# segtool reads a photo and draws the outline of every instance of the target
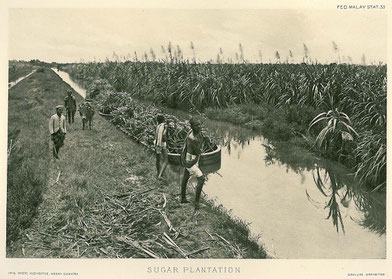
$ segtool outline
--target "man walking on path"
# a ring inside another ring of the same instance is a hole
[[[64,100],[65,106],[67,113],[68,122],[69,124],[74,123],[74,117],[76,110],[76,100],[73,95],[72,97],[72,92],[73,91],[69,90],[67,91],[67,95]]]
[[[51,137],[51,139],[53,142],[53,156],[58,159],[59,159],[58,155],[59,149],[63,146],[66,133],[66,120],[64,116],[63,114],[62,116],[63,108],[61,105],[57,105],[59,106],[56,106],[56,114],[52,115],[49,122],[49,129]]]
[[[165,120],[163,116],[158,114],[157,118],[158,124],[156,128],[155,138],[154,145],[155,145],[156,159],[157,177],[159,180],[162,176],[168,164],[167,140],[167,127],[163,120]],[[162,167],[161,165],[161,161],[163,162]]]
[[[181,158],[181,164],[185,167],[183,177],[181,184],[181,203],[189,203],[186,199],[186,188],[190,175],[195,175],[197,179],[197,184],[195,198],[195,214],[199,213],[198,212],[199,206],[199,201],[203,185],[205,180],[203,174],[198,165],[199,159],[201,155],[203,140],[201,133],[201,123],[193,117],[190,121],[191,128],[192,130],[186,139],[183,152]]]

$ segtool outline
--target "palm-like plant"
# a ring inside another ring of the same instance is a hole
[[[348,115],[337,108],[333,108],[326,112],[321,113],[314,118],[309,125],[309,129],[316,125],[318,123],[324,123],[324,126],[319,133],[316,139],[316,143],[320,149],[323,148],[328,152],[333,152],[334,147],[342,148],[343,142],[346,141],[352,141],[358,134],[352,126],[351,121]]]

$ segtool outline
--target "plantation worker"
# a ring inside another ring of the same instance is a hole
[[[65,106],[67,113],[68,122],[69,124],[74,123],[74,117],[76,110],[77,106],[76,104],[76,100],[74,96],[72,96],[72,92],[73,91],[69,90],[67,91],[67,95],[64,100]]]
[[[49,129],[51,137],[51,139],[53,142],[53,156],[58,159],[59,159],[58,155],[59,149],[63,146],[66,133],[66,120],[64,116],[65,115],[62,115],[63,110],[63,106],[59,105],[57,106],[56,107],[56,114],[52,115],[49,122]]]
[[[182,165],[185,167],[181,184],[181,203],[189,203],[186,199],[186,189],[187,185],[190,175],[196,176],[197,180],[197,184],[195,198],[195,214],[197,214],[199,209],[199,202],[202,189],[205,180],[203,174],[198,165],[199,159],[201,155],[202,150],[203,138],[201,132],[201,123],[197,119],[193,118],[190,120],[191,130],[185,141],[183,151],[181,157]]]
[[[164,124],[165,119],[162,115],[158,115],[157,120],[158,124],[156,128],[154,144],[155,148],[156,155],[156,159],[157,177],[159,180],[162,176],[168,164],[167,140],[167,127],[165,123]],[[161,160],[163,164],[162,165],[161,167]]]

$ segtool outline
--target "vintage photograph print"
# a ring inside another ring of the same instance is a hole
[[[150,265],[145,274],[179,273],[232,275],[240,272],[239,263],[247,259],[386,259],[387,201],[386,195],[387,51],[387,8],[382,5],[358,5],[325,9],[266,9],[82,8],[8,8],[8,99],[6,185],[6,229],[5,258],[10,259],[216,259],[242,259],[235,265],[189,265],[186,270],[177,266]]]

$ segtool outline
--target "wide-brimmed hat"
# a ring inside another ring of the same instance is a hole
[[[63,109],[63,106],[62,105],[58,105],[57,104],[56,109],[61,109],[59,108]]]

